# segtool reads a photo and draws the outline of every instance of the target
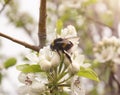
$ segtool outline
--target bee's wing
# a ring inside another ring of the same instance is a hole
[[[69,43],[69,41],[73,42],[73,43],[78,41],[79,39],[79,37],[75,37],[77,36],[73,37],[65,38],[64,37],[62,41],[58,41],[57,43],[67,43],[65,44]]]
[[[65,44],[69,43],[69,40],[65,39],[64,40],[56,42],[57,43],[67,43]]]
[[[66,40],[74,40],[78,41],[80,38],[76,36],[74,37],[70,37],[64,39]]]
[[[80,37],[76,36],[72,36],[74,37],[69,37],[63,39],[76,39]]]
[[[64,38],[72,42],[73,44],[79,41],[80,38],[76,36],[74,37]]]

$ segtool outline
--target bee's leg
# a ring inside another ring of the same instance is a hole
[[[70,55],[65,51],[63,51],[63,52],[69,60],[70,62],[71,64],[72,62]]]
[[[56,50],[59,56],[61,57],[60,51],[58,50]]]

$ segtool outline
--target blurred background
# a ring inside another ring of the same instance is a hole
[[[100,63],[95,61],[94,55],[93,48],[97,42],[104,38],[108,38],[112,36],[119,38],[120,36],[120,0],[47,0],[47,20],[46,18],[47,24],[47,41],[51,40],[52,34],[55,30],[56,24],[57,19],[61,19],[65,27],[68,25],[74,25],[78,33],[78,37],[80,37],[80,43],[79,45],[82,51],[85,55],[88,60],[85,61],[91,62],[92,66],[93,69],[97,72],[99,76],[101,81],[98,83],[88,80],[84,80],[83,84],[87,85],[86,88],[86,95],[120,95],[120,87],[116,85],[118,84],[119,86],[120,82],[120,78],[119,69],[116,70],[116,76],[118,76],[118,80],[116,81],[119,83],[113,83],[115,84],[111,90],[107,80],[109,79],[109,70],[107,71],[104,67],[106,66],[103,64],[101,65]],[[27,42],[31,44],[38,45],[38,37],[37,33],[38,33],[39,14],[40,0],[0,0],[0,32],[10,36],[19,40]],[[13,42],[2,37],[0,37],[0,95],[18,95],[17,92],[17,88],[19,87],[18,76],[19,72],[17,71],[15,66],[10,66],[10,68],[1,69],[2,65],[3,64],[11,58],[13,58],[17,60],[17,64],[21,64],[25,62],[25,55],[31,52],[32,51],[26,48],[25,47]]]

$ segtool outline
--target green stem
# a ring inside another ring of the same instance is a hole
[[[65,73],[61,73],[58,77],[57,81],[61,80],[68,72],[63,72]]]
[[[61,54],[60,59],[61,57],[61,61],[59,67],[58,73],[60,73],[62,69],[64,61],[64,54]]]
[[[72,76],[69,76],[68,78],[58,83],[61,84],[69,80]]]
[[[61,84],[57,86],[64,87],[70,87],[70,85],[68,84]]]

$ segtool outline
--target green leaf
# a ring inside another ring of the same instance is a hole
[[[4,66],[6,69],[10,67],[15,65],[17,61],[16,58],[12,58],[14,57],[7,59],[4,63],[3,62]]]
[[[57,34],[61,34],[61,29],[63,28],[63,24],[62,20],[59,19],[56,24],[56,30]]]
[[[32,72],[33,73],[37,72],[41,72],[41,70],[40,65],[35,64],[37,65],[33,64],[35,65],[24,64],[23,65],[19,65],[15,68],[18,68],[16,69],[24,73],[28,73]]]
[[[82,76],[88,78],[92,80],[94,80],[98,82],[99,82],[99,79],[97,75],[92,69],[88,68],[80,68],[80,69],[77,75],[80,76]]]

